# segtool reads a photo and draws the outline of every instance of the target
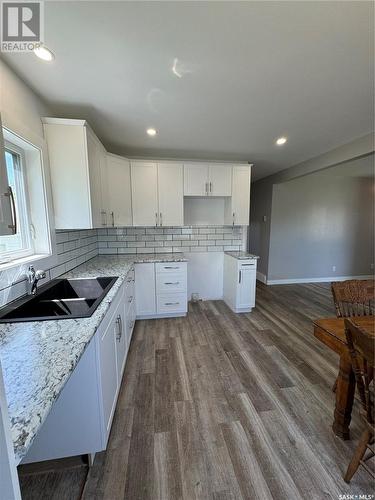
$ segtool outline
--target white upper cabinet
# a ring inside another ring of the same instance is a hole
[[[155,162],[131,161],[131,168],[132,201],[133,211],[133,225],[138,226],[162,226],[183,225],[183,168],[182,164],[171,162]]]
[[[133,215],[133,226],[154,226],[158,225],[159,212],[158,207],[158,194],[157,171],[157,163],[153,162],[131,161],[131,168],[132,201]]]
[[[226,200],[225,207],[225,224],[242,225],[249,225],[250,197],[251,167],[250,165],[239,165],[232,167],[232,196]]]
[[[227,164],[211,164],[211,165],[203,163],[184,163],[184,196],[231,196],[231,167]]]
[[[183,225],[183,164],[168,162],[158,163],[158,191],[159,213],[159,218],[158,223],[162,226],[179,226]]]
[[[107,205],[109,217],[109,226],[132,226],[132,220],[131,186],[130,175],[130,161],[127,159],[122,157],[107,153],[106,158],[106,168],[107,188],[109,195]]]
[[[107,222],[107,216],[103,201],[101,167],[105,151],[103,146],[84,120],[76,120],[53,118],[43,118],[44,126],[49,155],[55,219],[55,225],[57,229],[86,229],[105,226]]]
[[[231,196],[232,186],[232,168],[227,164],[222,165],[218,164],[214,164],[209,166],[209,195],[214,196]]]
[[[92,227],[99,227],[107,225],[107,214],[102,201],[102,188],[101,181],[102,179],[101,170],[103,158],[102,146],[98,141],[98,140],[91,130],[86,128],[87,146],[89,177],[90,192],[92,215]]]
[[[209,168],[208,164],[196,163],[184,163],[184,196],[207,196],[209,188],[208,173]]]

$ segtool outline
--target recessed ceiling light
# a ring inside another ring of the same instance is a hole
[[[39,46],[34,49],[34,54],[41,59],[49,62],[53,60],[55,56],[54,55],[47,47],[43,46]]]
[[[155,136],[157,132],[156,131],[154,128],[151,128],[147,129],[147,134],[150,136]]]
[[[276,142],[277,145],[283,145],[287,142],[287,138],[285,137],[281,137],[277,139]]]

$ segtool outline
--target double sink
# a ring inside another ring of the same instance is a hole
[[[57,279],[53,280],[41,287],[39,292],[35,295],[19,299],[0,309],[0,323],[36,321],[66,319],[81,318],[91,316],[115,282],[118,277],[96,277],[98,278],[64,279]]]

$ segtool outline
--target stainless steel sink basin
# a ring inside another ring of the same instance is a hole
[[[88,317],[92,315],[118,277],[99,277],[97,278],[75,279],[56,279],[41,287],[37,295],[20,299],[13,302],[0,310],[0,323],[15,322],[21,322],[66,319]]]

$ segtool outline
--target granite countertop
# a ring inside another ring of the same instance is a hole
[[[48,415],[53,403],[59,395],[105,315],[112,301],[130,269],[134,263],[157,262],[188,261],[182,253],[168,254],[144,254],[120,256],[98,256],[72,270],[62,277],[74,278],[104,276],[119,276],[116,281],[92,316],[87,318],[0,324],[0,357],[11,425],[11,430],[17,464],[25,456],[35,436]]]
[[[243,251],[225,251],[225,255],[226,254],[235,258],[239,260],[252,259],[259,259],[259,256]]]

